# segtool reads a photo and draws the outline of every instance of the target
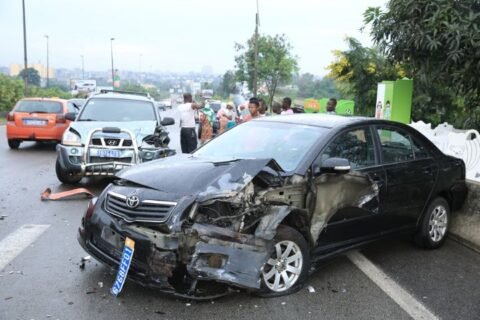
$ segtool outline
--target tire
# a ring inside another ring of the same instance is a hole
[[[420,247],[426,249],[435,249],[441,247],[445,241],[450,223],[451,214],[450,213],[450,207],[447,201],[441,197],[436,197],[430,204],[422,219],[421,223],[414,237],[415,243]]]
[[[308,244],[303,236],[296,230],[288,226],[280,225],[274,240],[274,249],[271,258],[265,264],[262,271],[261,280],[261,289],[254,294],[263,297],[276,297],[290,294],[297,291],[302,288],[303,284],[307,278],[310,265],[310,257]],[[279,252],[286,254],[292,261],[285,264],[285,260],[280,260],[277,256]],[[288,271],[290,270],[295,270],[299,273]]]
[[[21,143],[21,141],[19,140],[8,139],[8,144],[10,148],[10,149],[14,149],[14,150],[18,149]]]
[[[58,159],[56,161],[55,169],[57,177],[59,181],[65,184],[75,184],[81,181],[82,177],[82,176],[73,175],[73,174],[62,168],[62,167]]]

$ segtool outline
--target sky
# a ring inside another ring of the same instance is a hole
[[[245,43],[254,32],[255,24],[256,0],[58,0],[25,0],[27,31],[27,47],[29,63],[46,63],[46,41],[45,34],[49,36],[50,66],[54,68],[81,68],[81,55],[84,55],[85,71],[109,70],[111,66],[110,49],[111,38],[116,38],[113,42],[115,69],[148,72],[198,72],[210,67],[214,73],[221,73],[234,68],[235,43]],[[259,0],[260,33],[269,35],[284,34],[293,47],[292,53],[297,56],[301,74],[307,72],[321,76],[329,73],[325,68],[335,59],[331,51],[347,49],[344,39],[347,35],[357,38],[365,45],[371,45],[368,29],[362,33],[362,14],[369,6],[384,6],[387,0]],[[23,63],[22,0],[0,0],[0,66],[8,66],[13,63]]]

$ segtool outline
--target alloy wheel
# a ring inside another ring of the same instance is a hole
[[[431,213],[429,223],[429,234],[430,238],[433,242],[437,242],[441,241],[444,237],[446,233],[448,221],[447,209],[442,206],[436,206]]]

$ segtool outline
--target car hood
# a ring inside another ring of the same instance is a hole
[[[82,144],[86,144],[88,136],[91,130],[97,129],[101,129],[107,127],[114,127],[119,128],[125,130],[129,130],[134,136],[138,145],[142,144],[142,141],[145,136],[153,134],[157,125],[157,121],[139,121],[117,122],[89,121],[75,121],[70,124],[70,128],[74,130],[80,134]],[[115,136],[119,136],[119,134],[105,133],[99,132],[94,136],[105,136],[110,137]],[[126,138],[130,138],[125,134],[120,134],[121,137]]]
[[[189,155],[182,154],[153,161],[123,170],[117,174],[118,178],[132,182],[153,189],[166,193],[174,194],[178,197],[188,196],[197,198],[198,202],[214,198],[233,196],[240,191],[261,171],[268,167],[270,172],[277,175],[283,171],[274,159],[217,159],[213,160],[206,158],[200,158]]]

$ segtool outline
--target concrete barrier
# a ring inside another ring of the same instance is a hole
[[[475,181],[467,180],[468,194],[466,201],[462,209],[452,215],[450,234],[453,238],[465,244],[480,253],[480,183]]]

